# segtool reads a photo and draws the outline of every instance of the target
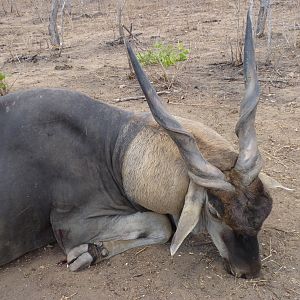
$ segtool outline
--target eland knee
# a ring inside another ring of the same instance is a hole
[[[148,235],[149,238],[153,239],[158,243],[162,244],[168,242],[172,235],[172,228],[171,223],[167,216],[149,212],[149,213],[146,214],[153,215],[148,220],[149,230],[151,230]]]

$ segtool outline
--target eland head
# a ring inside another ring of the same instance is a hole
[[[153,116],[156,121],[168,134],[177,146],[187,168],[190,181],[184,204],[171,245],[171,255],[175,253],[188,234],[194,229],[201,219],[224,260],[226,271],[238,277],[251,278],[259,275],[261,267],[261,262],[259,253],[258,234],[263,223],[270,213],[272,206],[272,200],[259,176],[262,166],[262,159],[258,148],[255,127],[255,118],[259,95],[259,87],[256,68],[251,19],[248,11],[245,37],[244,60],[244,71],[246,86],[245,96],[241,103],[240,110],[240,115],[235,131],[239,140],[239,152],[235,164],[231,170],[222,171],[206,160],[201,153],[194,136],[189,132],[170,114],[162,103],[140,65],[129,43],[125,41],[128,52],[137,78],[144,93]]]

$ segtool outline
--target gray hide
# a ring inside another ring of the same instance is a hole
[[[0,98],[0,261],[0,265],[7,263],[27,252],[42,246],[56,239],[66,253],[74,247],[91,240],[111,225],[108,218],[118,218],[145,210],[126,197],[122,186],[121,169],[123,157],[128,145],[143,126],[146,115],[136,115],[93,100],[82,94],[64,90],[40,89],[10,94]]]

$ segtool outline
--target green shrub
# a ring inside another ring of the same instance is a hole
[[[152,65],[161,63],[164,67],[168,67],[174,65],[178,62],[187,60],[188,58],[189,50],[184,47],[183,43],[179,43],[175,46],[170,44],[164,44],[159,42],[159,43],[154,44],[153,48],[144,52],[140,52],[136,55],[138,59],[142,65]]]
[[[1,72],[0,73],[0,96],[3,96],[8,93],[8,87],[5,81],[5,74]]]

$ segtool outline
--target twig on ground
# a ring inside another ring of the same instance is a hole
[[[137,255],[145,251],[148,247],[145,247],[141,249],[134,254]]]
[[[172,102],[171,101],[167,102],[168,104],[175,105],[191,106],[195,107],[208,108],[212,108],[216,109],[217,108],[224,109],[224,106],[220,106],[208,105],[193,103],[188,103],[176,102]],[[228,107],[227,105],[226,107]]]
[[[134,96],[123,98],[119,98],[112,100],[117,103],[122,102],[124,102],[128,101],[135,100],[145,99],[145,96],[144,95],[140,95],[138,96]],[[168,91],[158,91],[157,93],[158,95],[169,94],[172,92]]]
[[[265,79],[259,79],[259,82],[270,83],[270,84],[275,83],[282,83],[290,85],[291,83],[290,81],[282,80]],[[223,80],[230,81],[238,81],[242,82],[244,81],[240,78],[232,77],[223,77]]]
[[[272,258],[272,253],[266,257],[262,259],[261,258],[261,262],[262,262],[270,258],[271,256]]]
[[[262,262],[270,258],[271,256],[272,258],[272,251],[273,253],[272,245],[272,241],[270,236],[269,245],[269,255],[266,257],[260,260],[262,261]]]
[[[241,81],[241,82],[243,81],[239,78],[233,77],[223,77],[223,80],[230,81],[230,82],[233,81]]]
[[[250,280],[245,281],[248,283],[258,283],[267,282],[269,281],[265,279],[255,280],[250,279]]]
[[[288,231],[284,229],[273,226],[265,226],[265,229],[271,229],[281,232],[288,234],[298,234],[300,233],[294,230]]]
[[[66,300],[70,299],[76,295],[77,295],[77,292],[73,293],[72,295],[68,296],[63,296],[62,295],[61,300]]]
[[[296,293],[294,294],[300,295],[300,293],[294,290],[295,289],[290,289],[285,287],[285,289],[289,292]]]

